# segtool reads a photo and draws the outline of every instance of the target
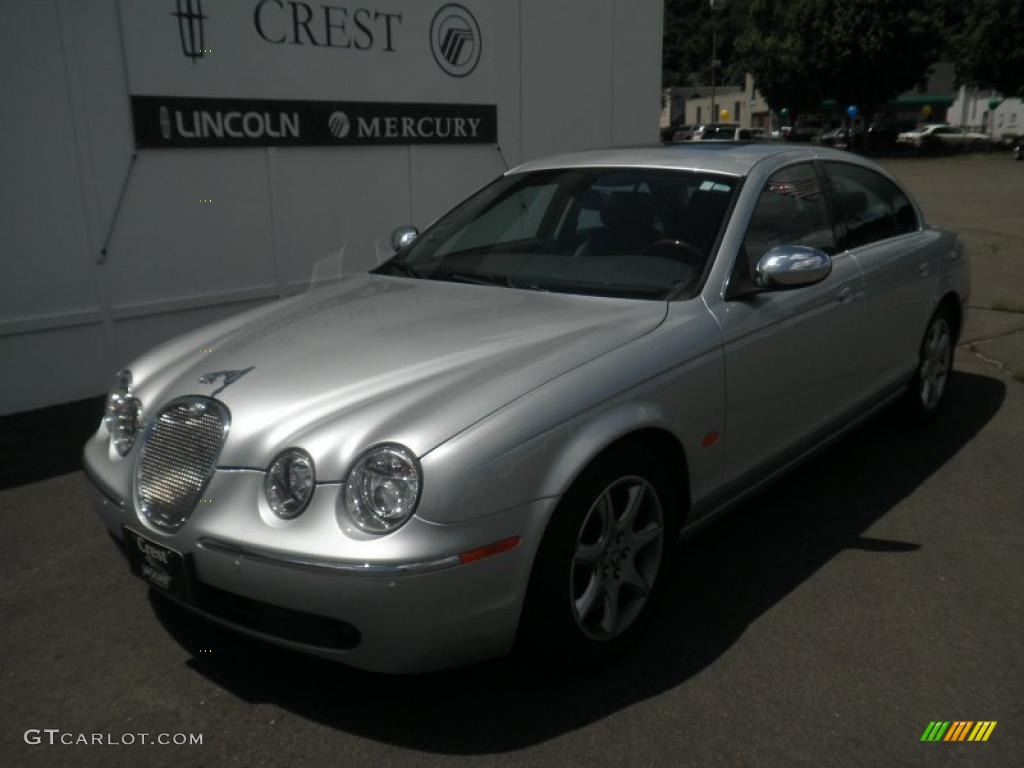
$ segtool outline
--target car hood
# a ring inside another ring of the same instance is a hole
[[[382,442],[401,442],[419,456],[501,407],[550,380],[656,328],[666,316],[665,302],[593,297],[374,275],[360,275],[221,323],[166,344],[132,364],[145,416],[152,416],[158,405],[183,394],[214,396],[229,408],[232,421],[219,466],[264,468],[281,449],[299,445],[314,456],[320,480],[341,479],[352,460],[367,447]]]

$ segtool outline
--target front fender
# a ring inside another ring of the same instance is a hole
[[[724,432],[724,365],[717,327],[710,316],[702,316],[703,306],[691,305],[656,331],[556,379],[499,410],[421,457],[425,483],[417,515],[442,524],[493,513],[539,499],[560,496],[594,457],[622,437],[642,429],[661,429],[677,438],[687,458],[691,500],[695,514],[721,490],[724,440],[706,442],[707,434]]]

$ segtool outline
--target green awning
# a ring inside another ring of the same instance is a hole
[[[891,111],[918,111],[925,106],[931,106],[933,110],[946,109],[952,106],[955,99],[951,96],[933,95],[924,94],[918,95],[901,97],[887,102],[886,107]]]
[[[884,110],[892,112],[917,112],[927,105],[935,112],[946,109],[953,104],[954,98],[950,96],[923,94],[903,97],[888,101],[884,106]],[[819,111],[826,114],[839,113],[845,114],[846,105],[842,105],[835,99],[830,98],[822,101],[819,107]]]

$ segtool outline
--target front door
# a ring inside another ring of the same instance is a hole
[[[858,327],[858,306],[862,288],[859,265],[847,254],[839,254],[820,179],[812,162],[802,162],[782,168],[770,176],[759,196],[739,252],[731,284],[746,284],[753,289],[753,269],[760,257],[772,247],[783,245],[808,245],[833,255],[832,273],[819,283],[788,290],[753,292],[741,291],[739,296],[711,307],[723,332],[726,380],[726,483],[729,496],[741,491],[821,438],[858,403],[857,366],[865,339]]]

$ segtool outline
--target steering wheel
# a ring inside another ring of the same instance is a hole
[[[660,257],[682,262],[696,271],[700,271],[703,267],[706,257],[701,251],[688,242],[675,238],[663,238],[649,244],[643,251],[641,255]]]

